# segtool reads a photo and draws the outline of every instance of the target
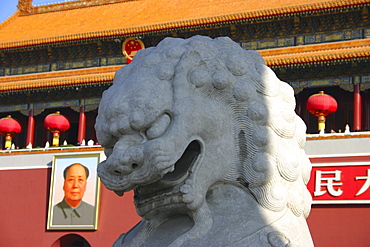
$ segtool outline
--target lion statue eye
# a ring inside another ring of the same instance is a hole
[[[146,130],[146,134],[148,139],[153,139],[157,138],[161,136],[165,133],[168,128],[170,124],[171,120],[170,116],[167,114],[163,114],[150,128]]]

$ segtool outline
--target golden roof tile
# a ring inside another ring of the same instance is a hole
[[[282,66],[298,64],[317,63],[331,61],[336,60],[340,60],[359,59],[365,57],[370,57],[370,39],[365,39],[361,40],[357,40],[337,42],[312,45],[299,46],[283,48],[264,50],[260,50],[259,53],[263,56],[265,60],[267,65],[272,67],[277,66]]]
[[[94,68],[70,70],[66,71],[53,72],[39,73],[15,76],[8,76],[0,77],[0,92],[10,92],[28,90],[32,90],[40,88],[71,86],[84,85],[98,83],[112,83],[114,75],[117,70],[123,66],[121,65],[119,66],[111,66]]]
[[[98,4],[88,4],[94,1],[84,0],[31,8],[31,13],[17,13],[0,25],[0,49],[5,49],[84,39],[90,39],[111,36],[125,36],[148,32],[153,32],[161,30],[178,29],[194,26],[204,25],[281,15],[316,11],[327,9],[343,8],[358,5],[369,4],[370,0],[276,0],[262,1],[240,0],[191,0],[185,1],[175,0],[171,1],[165,0],[136,0],[130,1],[114,0],[116,1],[98,0]],[[85,1],[89,7],[82,7]],[[77,5],[74,9],[73,4]]]

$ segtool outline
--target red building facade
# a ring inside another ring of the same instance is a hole
[[[370,1],[366,0],[307,0],[296,2],[275,0],[257,2],[220,0],[212,1],[207,0],[171,2],[160,0],[127,1],[123,0],[88,0],[33,6],[31,0],[19,0],[18,11],[0,25],[0,118],[10,115],[21,123],[22,131],[13,138],[14,150],[0,150],[0,162],[1,190],[6,202],[0,208],[3,213],[0,219],[4,222],[0,230],[1,245],[16,246],[33,243],[37,246],[68,246],[73,242],[95,246],[109,245],[123,232],[127,231],[139,220],[132,203],[132,193],[120,198],[102,187],[100,201],[99,225],[97,230],[71,231],[46,230],[47,212],[51,180],[51,164],[54,155],[73,153],[77,155],[88,152],[103,152],[96,139],[94,125],[102,92],[112,84],[114,73],[128,62],[125,56],[125,40],[132,39],[146,47],[154,46],[165,37],[187,38],[197,34],[212,37],[227,36],[240,44],[243,48],[257,50],[280,79],[294,87],[297,105],[296,112],[307,123],[307,133],[317,133],[317,118],[309,113],[304,106],[309,96],[323,90],[337,100],[338,110],[326,118],[326,132],[337,132],[332,134],[308,136],[308,153],[313,163],[335,163],[356,162],[357,157],[363,158],[362,163],[370,162],[368,151],[359,149],[370,147],[368,134],[370,129],[370,33],[369,10]],[[368,202],[336,204],[332,202],[323,204],[314,203],[308,221],[316,246],[366,246],[370,235],[365,223],[369,221],[369,206]],[[52,143],[52,133],[44,127],[45,117],[59,110],[69,120],[70,128],[61,134],[59,148],[45,148],[46,143]],[[0,149],[5,149],[5,138],[0,135]],[[339,145],[331,143],[323,146],[328,140],[341,141]],[[346,124],[350,127],[349,133],[345,133]],[[356,144],[359,150],[352,150]],[[363,174],[356,177],[367,177]]]

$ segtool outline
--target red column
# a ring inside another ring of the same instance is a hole
[[[84,139],[85,139],[86,129],[86,122],[85,107],[83,104],[80,108],[79,122],[78,135],[78,144],[81,144]]]
[[[355,83],[354,86],[354,124],[353,129],[354,131],[358,131],[362,130],[362,100],[360,88],[360,83]]]
[[[32,109],[29,110],[28,122],[27,131],[26,146],[27,146],[31,143],[32,146],[34,146],[34,131],[35,127],[34,110]]]

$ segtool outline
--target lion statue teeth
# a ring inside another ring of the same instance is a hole
[[[245,50],[227,37],[212,38],[200,36],[195,36],[188,39],[166,38],[155,47],[140,50],[131,63],[117,71],[113,85],[103,93],[95,126],[99,143],[104,146],[107,159],[98,166],[98,174],[106,187],[121,196],[128,191],[135,190],[134,203],[142,221],[128,232],[121,235],[113,246],[314,246],[305,220],[311,208],[311,197],[306,187],[310,174],[311,164],[304,151],[306,125],[294,112],[295,104],[293,89],[286,83],[279,80],[257,52]]]

